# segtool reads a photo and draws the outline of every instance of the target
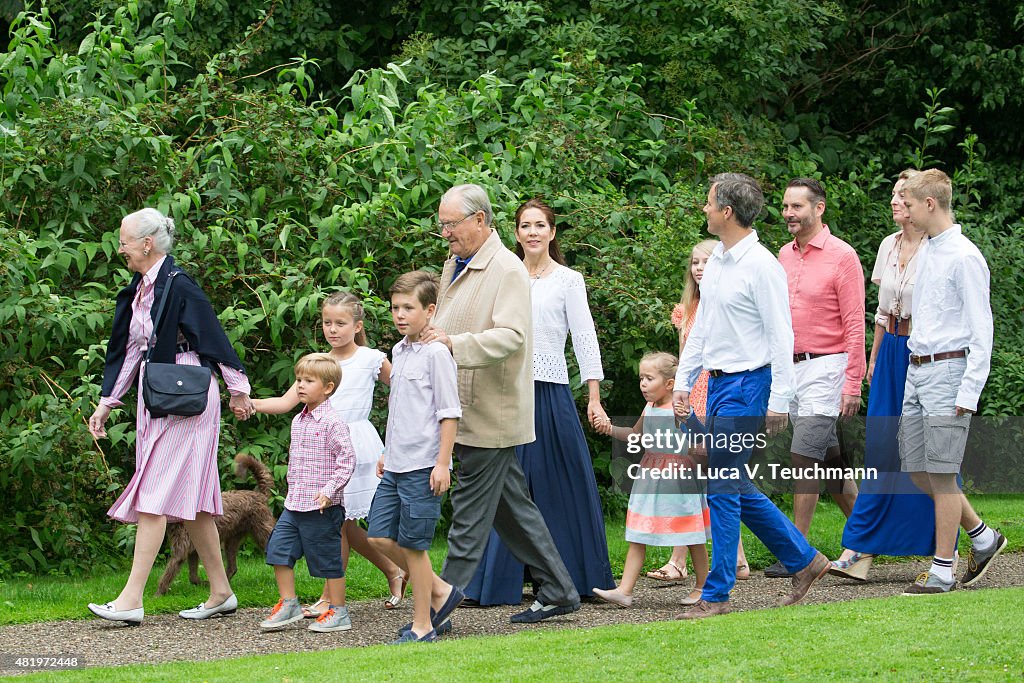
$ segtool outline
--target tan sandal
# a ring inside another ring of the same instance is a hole
[[[745,563],[736,565],[736,580],[748,580],[750,577],[750,573],[749,566]]]
[[[686,579],[688,575],[687,570],[685,566],[681,567],[670,559],[663,567],[646,573],[646,577],[660,581],[671,582],[678,582]]]
[[[400,572],[399,574],[388,579],[389,589],[392,593],[384,602],[384,609],[389,610],[393,609],[399,605],[403,598],[408,584],[408,577],[404,572]],[[400,589],[396,595],[391,587],[396,580],[400,580]]]
[[[302,607],[303,618],[318,618],[330,608],[330,601],[326,599],[322,598],[307,607]],[[323,609],[318,608],[323,604]]]

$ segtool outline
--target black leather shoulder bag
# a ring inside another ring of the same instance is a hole
[[[183,272],[179,270],[170,272],[160,301],[153,332],[146,355],[142,384],[143,400],[152,418],[160,418],[168,415],[185,416],[194,416],[203,413],[206,409],[212,373],[208,367],[202,366],[183,365],[174,363],[155,363],[150,361],[157,339],[157,330],[161,322],[168,296],[174,277]]]

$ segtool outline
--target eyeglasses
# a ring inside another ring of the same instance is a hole
[[[119,240],[119,244],[120,248],[125,248],[129,245],[127,243],[137,241],[141,238],[135,237],[131,237],[128,242],[127,242],[123,240]]]
[[[464,216],[464,217],[457,221],[439,222],[437,226],[441,232],[447,231],[452,232],[459,225],[471,217],[475,216],[480,211],[475,211]]]

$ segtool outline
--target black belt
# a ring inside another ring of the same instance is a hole
[[[739,371],[733,372],[727,372],[722,370],[718,370],[714,369],[708,370],[709,375],[715,378],[732,375],[737,375],[750,372],[754,372],[771,366],[769,364],[750,370]]]
[[[797,353],[793,354],[793,362],[798,363],[803,361],[821,357],[829,355],[836,355],[831,353],[812,353],[806,352],[804,353]]]

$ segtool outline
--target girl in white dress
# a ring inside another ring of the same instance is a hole
[[[357,522],[366,517],[377,486],[376,464],[383,451],[383,443],[369,419],[375,385],[379,381],[389,385],[391,365],[383,352],[367,347],[364,326],[364,309],[359,298],[348,292],[337,292],[326,298],[322,305],[322,326],[324,335],[331,348],[330,354],[341,365],[342,375],[340,388],[330,397],[331,405],[348,425],[357,460],[355,470],[344,491],[345,520],[342,531],[341,559],[346,570],[350,548],[362,555],[379,569],[387,578],[391,594],[384,604],[387,610],[398,605],[404,595],[407,578],[399,567],[369,544],[365,530]],[[253,400],[257,413],[278,414],[291,412],[299,403],[294,384],[282,397]],[[304,610],[306,617],[314,618],[330,603],[325,594],[320,600]]]

